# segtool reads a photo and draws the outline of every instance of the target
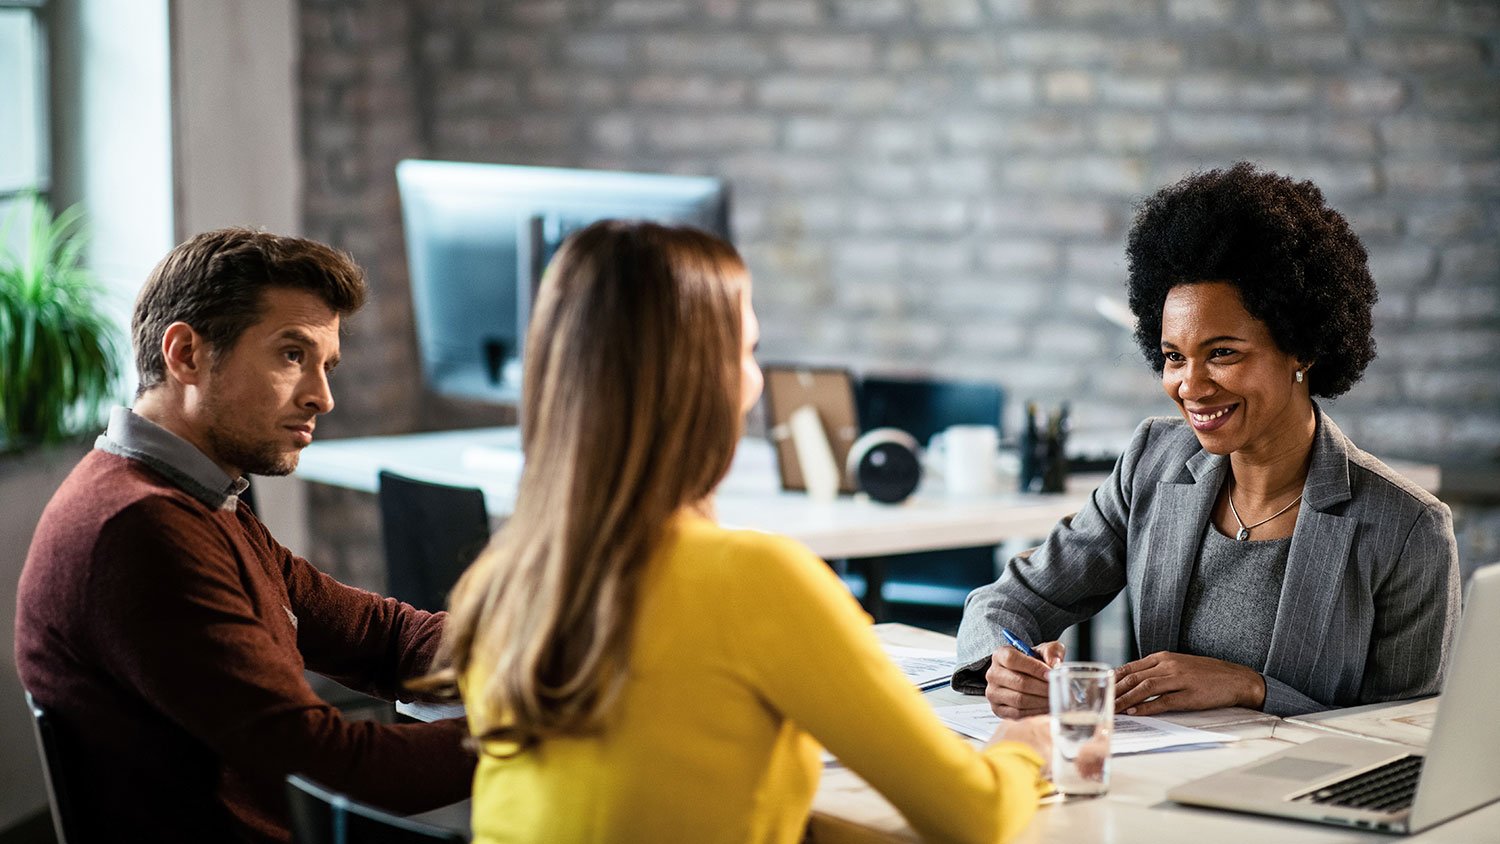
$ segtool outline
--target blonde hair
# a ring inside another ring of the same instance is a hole
[[[455,587],[438,664],[449,681],[465,675],[475,660],[484,660],[484,686],[465,690],[471,709],[489,717],[473,729],[478,738],[511,741],[521,748],[550,737],[591,733],[601,728],[627,680],[630,639],[642,577],[672,515],[705,501],[728,470],[742,425],[740,412],[741,296],[749,278],[741,258],[727,242],[693,229],[637,222],[603,221],[569,237],[544,275],[526,341],[522,415],[524,466],[514,514]]]

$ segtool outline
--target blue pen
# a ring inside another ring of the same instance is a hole
[[[1040,655],[1029,645],[1022,639],[1007,628],[1002,627],[1001,632],[1008,644],[1025,655],[1034,659],[1041,660]]]

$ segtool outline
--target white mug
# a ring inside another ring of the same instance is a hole
[[[976,425],[967,424],[951,426],[942,433],[943,473],[947,493],[955,495],[988,495],[998,491],[996,464],[999,437],[998,427],[991,425]]]

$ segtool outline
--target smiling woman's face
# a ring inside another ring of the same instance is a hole
[[[1236,287],[1224,281],[1207,281],[1176,286],[1168,292],[1163,308],[1161,347],[1166,359],[1162,376],[1164,389],[1196,433],[1203,447],[1211,453],[1273,453],[1283,437],[1305,430],[1312,407],[1306,381],[1296,382],[1295,374],[1304,365],[1278,347],[1265,324],[1247,312]]]

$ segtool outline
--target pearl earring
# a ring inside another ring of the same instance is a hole
[[[1295,381],[1298,383],[1302,383],[1304,380],[1304,374],[1303,370],[1298,369],[1295,373]]]

